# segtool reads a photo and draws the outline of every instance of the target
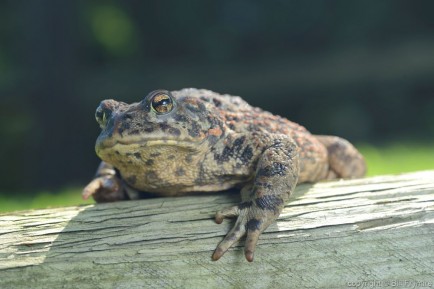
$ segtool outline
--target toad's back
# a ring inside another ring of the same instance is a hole
[[[329,173],[328,153],[324,144],[319,140],[324,137],[313,135],[304,127],[287,119],[256,107],[253,107],[241,98],[237,96],[225,95],[221,95],[208,90],[199,89],[184,89],[178,92],[174,92],[174,95],[181,97],[186,96],[199,99],[205,103],[208,109],[213,111],[224,122],[226,129],[237,133],[244,134],[247,132],[255,133],[260,132],[267,134],[282,134],[291,137],[299,149],[300,161],[300,171],[299,182],[316,181],[337,176]],[[341,139],[334,140],[345,142]]]

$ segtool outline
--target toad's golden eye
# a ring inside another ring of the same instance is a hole
[[[96,111],[95,113],[95,117],[101,128],[104,129],[106,126],[112,114],[112,110],[109,108],[105,102],[104,100],[99,106]]]
[[[161,94],[157,94],[152,98],[151,103],[152,108],[156,113],[160,114],[164,114],[169,112],[172,111],[173,107],[174,107],[172,98],[167,94],[163,93],[159,93]]]

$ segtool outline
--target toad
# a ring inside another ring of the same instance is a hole
[[[96,111],[96,119],[102,130],[96,142],[96,153],[102,160],[95,177],[83,190],[83,198],[93,197],[97,203],[140,198],[146,192],[162,196],[178,196],[190,193],[217,192],[236,187],[241,188],[241,203],[217,212],[214,220],[220,224],[224,218],[237,217],[232,229],[218,245],[211,258],[217,261],[235,243],[245,235],[245,256],[248,261],[253,261],[255,248],[261,233],[277,219],[295,186],[299,183],[338,178],[356,178],[364,175],[366,167],[363,157],[347,140],[334,136],[313,135],[302,126],[277,115],[249,105],[241,97],[219,94],[208,90],[188,88],[177,91],[157,90],[150,93],[140,102],[129,104],[109,99],[102,101]]]

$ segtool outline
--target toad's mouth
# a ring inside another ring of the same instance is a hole
[[[97,140],[95,146],[97,151],[111,150],[116,147],[120,147],[143,148],[157,146],[170,146],[177,147],[193,151],[198,150],[198,149],[204,141],[204,139],[184,139],[176,138],[178,139],[164,137],[156,138],[142,138],[138,137],[120,138],[109,138],[104,135],[100,135]]]

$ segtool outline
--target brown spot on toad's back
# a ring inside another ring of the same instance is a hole
[[[219,127],[214,127],[216,128],[212,128],[208,130],[208,134],[211,135],[218,137],[222,135],[223,132],[222,131]]]

